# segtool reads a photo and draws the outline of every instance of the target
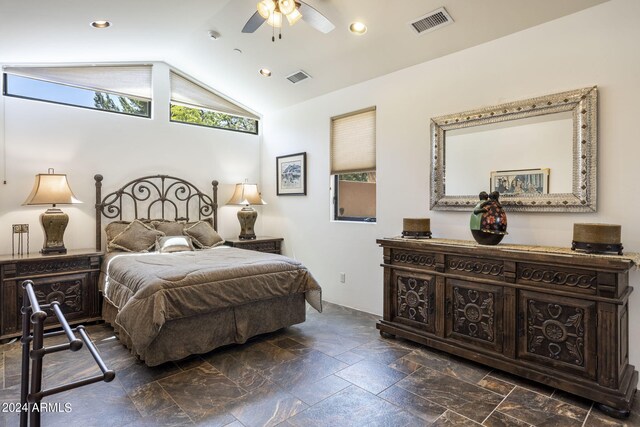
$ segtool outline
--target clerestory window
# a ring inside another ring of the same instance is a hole
[[[151,118],[151,65],[106,65],[104,66],[67,66],[45,67],[5,67],[3,75],[4,83],[3,95],[58,104]]]

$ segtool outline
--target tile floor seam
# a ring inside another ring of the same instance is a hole
[[[500,403],[498,403],[489,415],[483,420],[481,424],[484,424],[491,416],[497,409],[511,394],[517,387],[518,386],[514,387],[513,387],[506,396],[502,399]],[[511,417],[514,418],[516,417]]]
[[[437,417],[431,425],[435,424],[439,419],[449,412],[453,413],[465,419],[470,421],[475,424],[482,425],[471,419],[463,415],[458,413],[451,409],[447,408],[446,409],[440,416]]]
[[[489,376],[490,376],[490,374],[494,372],[494,370],[490,370],[484,377],[479,380],[481,381],[485,379]]]
[[[306,404],[307,404],[308,408],[307,409],[312,407],[335,395],[342,391],[349,386],[344,387],[344,388],[332,393],[324,398],[313,404],[311,404],[296,396],[297,395],[292,395],[295,397],[299,400]],[[350,384],[348,385],[356,385],[346,380],[344,380]]]
[[[472,422],[477,424],[481,425],[483,424],[478,423],[470,418],[459,413],[453,410],[448,409],[450,410],[449,411]]]
[[[195,422],[189,414],[188,412],[183,409],[168,391],[164,388],[160,382],[156,381],[160,387],[169,397],[178,408],[188,417],[192,424],[195,424]]]
[[[504,382],[513,386],[522,388],[526,390],[534,392],[543,396],[549,398],[555,393],[557,389],[554,389],[552,393],[548,396],[535,390],[534,389],[529,387],[529,386],[516,384],[516,383],[507,379],[503,379],[493,376],[490,377],[503,382]],[[532,380],[528,380],[533,382],[537,385],[549,387],[541,383],[538,383]],[[504,371],[499,371],[510,375],[514,375]],[[527,379],[524,377],[520,377],[520,379]],[[491,372],[496,372],[495,370]],[[489,375],[491,374],[486,374]]]
[[[494,411],[497,412],[504,416],[514,420],[520,423],[522,423],[529,427],[536,427],[535,425],[524,421],[518,418],[500,411]]]
[[[591,405],[583,422],[581,427],[584,427],[589,417],[592,412],[593,408],[595,404],[592,400],[592,402]]]
[[[442,413],[444,414],[448,411],[454,412],[459,415],[461,415],[446,406],[429,399],[429,398],[422,396],[419,395],[410,390],[407,389],[401,386],[397,386],[401,389],[422,399],[434,405],[441,407],[442,407],[446,410]],[[471,420],[475,423],[477,423],[478,422]],[[381,397],[382,399],[386,400],[388,400]],[[468,401],[466,402],[470,402],[472,401]],[[435,422],[437,419],[433,421]],[[399,382],[402,380],[398,381]],[[394,384],[395,385],[398,383]],[[389,402],[392,403],[394,402]],[[467,418],[469,417],[464,417]]]
[[[400,406],[392,401],[380,395],[385,391],[395,386],[404,391],[424,400],[429,403],[443,409],[443,413],[438,416],[438,418],[448,411],[451,410],[450,409],[442,405],[432,401],[427,398],[418,395],[410,391],[395,385],[398,383],[394,383],[394,384],[390,386],[386,389],[377,394],[376,396],[397,407],[402,410],[411,414],[414,415],[411,411],[405,408]],[[416,417],[421,418],[417,414]],[[438,419],[436,418],[434,422]]]
[[[500,397],[504,396],[494,391],[480,386],[476,383],[471,382],[460,378],[440,371],[420,364],[418,363],[422,368],[437,372],[465,383],[473,386],[482,390],[483,391],[489,392],[496,395]],[[407,377],[413,374],[414,373],[407,375]]]

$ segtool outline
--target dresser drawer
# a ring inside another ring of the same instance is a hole
[[[284,238],[264,237],[260,237],[260,236],[255,239],[250,240],[234,239],[228,239],[225,241],[225,245],[242,249],[251,250],[268,253],[281,254],[281,245]]]
[[[434,253],[411,250],[405,250],[393,248],[391,251],[390,262],[393,265],[417,268],[422,270],[431,271],[436,271],[436,256]]]
[[[590,294],[596,294],[597,290],[597,272],[593,271],[547,265],[528,263],[518,263],[516,274],[516,283],[561,290],[567,290],[575,293]]]

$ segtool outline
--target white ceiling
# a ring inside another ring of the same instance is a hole
[[[331,33],[322,34],[300,20],[294,27],[284,26],[282,40],[271,41],[271,28],[264,23],[254,34],[242,34],[241,29],[256,9],[257,0],[71,0],[53,1],[31,0],[0,0],[0,64],[137,61],[164,61],[259,113],[281,108],[360,82],[476,45],[594,6],[606,0],[305,0],[329,18],[337,27]],[[456,23],[418,37],[407,23],[444,5]],[[301,68],[314,78],[294,85],[284,77]],[[355,36],[348,31],[348,26],[354,19],[367,23],[368,31],[364,36]],[[97,30],[89,26],[90,21],[105,18],[113,23],[112,28]],[[272,78],[264,78],[257,72],[262,66],[273,70]],[[208,30],[216,30],[222,36],[217,40],[209,39]],[[242,50],[242,54],[234,53],[235,48]]]

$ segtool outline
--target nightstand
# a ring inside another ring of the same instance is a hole
[[[232,239],[226,239],[225,245],[238,248],[270,253],[281,254],[281,245],[283,238],[270,237],[264,236],[259,236],[255,239],[249,240],[240,239],[236,238]]]
[[[88,249],[86,250],[70,250],[65,254],[50,255],[34,254],[20,256],[0,255],[0,339],[15,337],[21,334],[22,282],[28,279],[33,281],[36,295],[40,304],[48,304],[56,300],[60,302],[62,311],[70,324],[99,320],[101,318],[98,287],[98,281],[103,253],[98,251]],[[45,325],[46,330],[59,326],[55,316],[50,310],[46,310],[48,315]]]

